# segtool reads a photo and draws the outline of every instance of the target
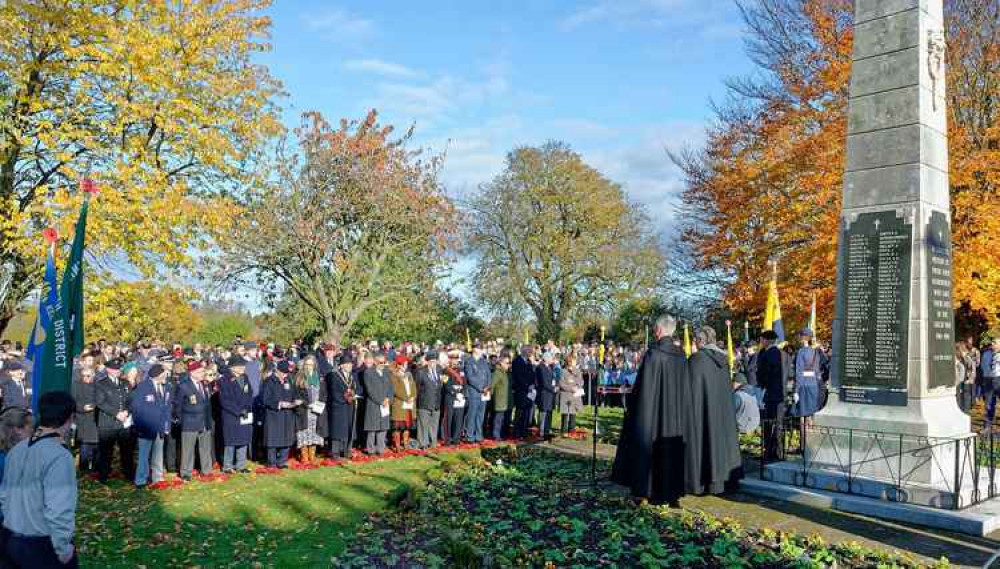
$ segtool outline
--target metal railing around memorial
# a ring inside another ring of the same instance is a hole
[[[996,469],[1000,461],[1000,430],[952,438],[936,438],[860,429],[803,426],[799,418],[787,418],[781,421],[765,420],[756,434],[740,437],[747,475],[807,488],[873,497],[895,502],[914,503],[949,509],[963,509],[1000,496],[1000,482]],[[876,487],[880,490],[873,496],[872,489]]]

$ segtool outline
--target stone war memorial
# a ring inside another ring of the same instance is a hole
[[[973,434],[969,417],[958,408],[955,391],[953,310],[943,8],[941,0],[856,0],[853,58],[849,95],[846,165],[838,258],[837,289],[829,402],[804,433],[802,457],[766,466],[762,478],[780,483],[914,506],[895,510],[873,501],[841,502],[845,509],[945,527],[956,523],[951,517],[937,520],[920,505],[957,511],[983,502],[988,511],[994,491],[978,463],[977,435]],[[976,511],[967,531],[983,534],[995,527],[990,514]]]

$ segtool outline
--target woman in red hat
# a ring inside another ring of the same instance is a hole
[[[409,448],[410,431],[414,422],[414,414],[416,406],[416,386],[409,369],[409,359],[401,354],[395,358],[392,370],[393,398],[391,408],[392,432],[392,449],[397,452]]]

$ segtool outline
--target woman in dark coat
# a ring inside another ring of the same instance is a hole
[[[325,406],[317,424],[317,433],[328,440],[328,448],[331,455],[348,458],[353,444],[354,424],[356,420],[356,402],[357,387],[353,372],[354,361],[349,354],[342,354],[339,360],[338,366],[325,375],[319,399]]]
[[[247,457],[253,434],[253,418],[254,398],[251,384],[247,376],[242,372],[246,362],[238,356],[230,360],[231,363],[219,384],[219,399],[223,444],[223,471],[228,473],[236,469],[247,473]],[[235,375],[234,368],[241,373]]]
[[[94,379],[94,371],[89,368],[81,368],[78,380],[73,383],[72,394],[76,404],[75,422],[76,426],[76,440],[80,450],[80,468],[82,472],[92,472],[96,465],[98,440],[98,433],[95,414],[96,405]]]
[[[262,388],[262,401],[266,411],[264,427],[264,443],[267,449],[268,467],[286,469],[289,450],[295,443],[295,428],[296,424],[295,409],[305,402],[296,398],[294,387],[288,377],[294,370],[294,364],[288,361],[280,361],[276,367],[275,373],[266,380]]]

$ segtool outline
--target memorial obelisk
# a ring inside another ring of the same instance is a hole
[[[856,0],[852,75],[849,92],[847,158],[843,192],[842,224],[839,245],[836,314],[834,322],[832,388],[828,406],[814,419],[817,426],[874,431],[921,437],[958,437],[970,433],[970,419],[957,406],[955,394],[951,253],[943,0]],[[816,448],[812,456],[822,460],[823,450]]]

